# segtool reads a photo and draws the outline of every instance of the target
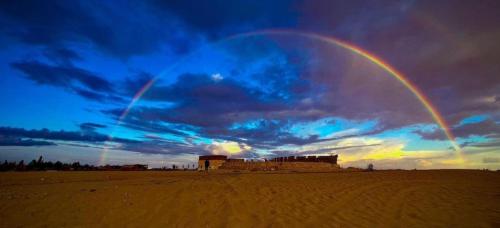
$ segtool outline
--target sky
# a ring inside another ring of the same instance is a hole
[[[434,169],[447,168],[500,169],[500,28],[500,1],[341,1],[319,0],[297,1],[189,1],[8,1],[0,1],[0,160],[30,160],[42,155],[46,160],[70,162],[76,161],[97,165],[143,163],[153,167],[194,164],[199,155],[220,154],[235,158],[262,159],[280,156],[338,155],[341,167],[365,167],[370,163],[381,169]]]

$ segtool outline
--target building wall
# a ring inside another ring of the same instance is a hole
[[[335,164],[337,164],[338,155],[330,155],[328,156],[297,156],[279,157],[273,158],[268,161],[277,162],[325,162]]]
[[[219,168],[223,169],[238,170],[251,170],[256,171],[263,170],[261,171],[268,170],[266,171],[277,170],[293,170],[316,171],[324,171],[337,170],[341,168],[336,164],[329,163],[325,162],[275,162],[269,161],[267,162],[226,162]]]
[[[220,168],[225,162],[225,160],[209,160],[210,164],[209,165],[209,170],[215,170]],[[198,163],[198,170],[205,170],[205,160],[199,160]]]

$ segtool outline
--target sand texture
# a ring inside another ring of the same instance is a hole
[[[0,173],[0,227],[198,227],[500,227],[500,172],[448,170],[444,171],[393,171],[314,173],[238,173],[158,172],[51,172]]]

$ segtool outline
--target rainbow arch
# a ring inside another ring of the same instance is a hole
[[[254,36],[267,35],[291,35],[300,36],[321,41],[327,43],[344,48],[358,55],[367,59],[372,63],[380,67],[404,85],[421,103],[426,109],[433,119],[440,127],[450,142],[452,147],[456,152],[458,156],[459,162],[463,162],[463,153],[460,147],[457,143],[453,134],[449,126],[438,110],[424,93],[404,75],[379,57],[351,43],[329,36],[322,35],[315,33],[298,31],[296,30],[283,30],[274,29],[270,30],[261,30],[252,32],[236,34],[220,40],[211,45],[216,45],[234,39]],[[119,117],[117,124],[118,126],[128,114],[133,107],[160,77],[183,61],[181,60],[154,78],[149,81],[137,92],[128,106]],[[101,155],[101,164],[104,162],[107,149],[104,149],[104,151]],[[109,135],[109,139],[112,140],[113,135]],[[189,55],[182,59],[190,57],[192,55]]]

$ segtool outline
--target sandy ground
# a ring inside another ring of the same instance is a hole
[[[213,173],[207,174],[195,172],[54,172],[0,173],[0,227],[6,227],[113,227],[117,226],[140,227],[330,227],[500,227],[500,172],[474,171],[389,171],[338,173]]]

